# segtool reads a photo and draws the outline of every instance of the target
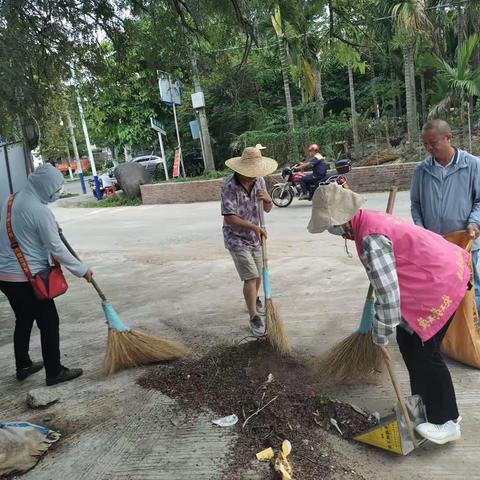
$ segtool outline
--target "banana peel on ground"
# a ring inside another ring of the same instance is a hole
[[[291,452],[292,448],[291,443],[287,440],[283,441],[281,450],[279,450],[276,454],[273,449],[269,448],[257,453],[256,456],[259,461],[271,461],[273,466],[274,470],[277,474],[282,480],[292,480],[292,474],[293,470],[287,458]]]

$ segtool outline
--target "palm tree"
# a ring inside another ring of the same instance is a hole
[[[357,51],[343,43],[336,42],[335,47],[335,54],[340,64],[347,67],[349,82],[349,86],[351,110],[352,134],[353,132],[354,147],[355,157],[358,158],[360,151],[359,147],[360,145],[358,130],[358,114],[356,110],[356,105],[354,75],[354,70],[356,70],[363,74],[365,73],[366,66],[365,62],[362,62],[360,55]]]
[[[402,50],[404,58],[405,82],[407,117],[408,137],[410,142],[418,139],[418,125],[416,101],[415,74],[415,46],[420,33],[429,27],[430,23],[427,17],[425,9],[425,0],[406,0],[394,5],[392,10],[392,14],[395,20],[397,31],[401,37],[403,45]]]
[[[286,42],[281,13],[278,3],[275,7],[274,12],[271,16],[271,21],[277,37],[281,67],[283,79],[286,105],[288,121],[290,130],[294,131],[294,120],[290,89],[289,80],[289,68],[287,54]]]
[[[478,46],[479,40],[478,34],[473,34],[465,41],[461,45],[456,54],[456,65],[452,66],[446,61],[439,57],[435,59],[438,73],[436,78],[438,103],[432,109],[429,116],[435,116],[447,111],[451,104],[458,103],[462,112],[466,102],[467,106],[468,133],[469,141],[469,149],[472,150],[471,125],[471,114],[470,101],[473,96],[480,96],[480,67],[472,69],[470,66],[470,62]]]

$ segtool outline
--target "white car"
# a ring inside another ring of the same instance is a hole
[[[149,172],[154,173],[159,169],[163,169],[163,165],[164,161],[161,157],[153,155],[148,155],[144,156],[134,157],[131,162],[139,163],[149,171]]]

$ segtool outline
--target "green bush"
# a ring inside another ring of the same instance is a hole
[[[228,169],[224,170],[219,170],[206,172],[199,176],[191,177],[187,177],[185,178],[181,176],[177,178],[172,178],[168,181],[178,183],[195,181],[200,180],[211,180],[225,177],[231,174],[233,172]],[[158,177],[154,177],[151,183],[167,183],[163,176]]]
[[[92,208],[113,207],[134,206],[138,206],[143,204],[141,198],[130,199],[122,195],[117,194],[117,195],[110,197],[104,199],[99,201],[93,200],[88,201],[79,203],[76,207],[83,208]]]
[[[347,119],[340,119],[331,117],[323,121],[320,125],[306,128],[301,127],[295,130],[294,135],[294,147],[297,151],[300,159],[304,157],[306,147],[312,143],[316,143],[321,146],[321,150],[324,155],[332,157],[336,156],[338,149],[335,145],[336,142],[346,141],[350,142],[352,137],[351,128],[351,122]],[[278,126],[276,132],[270,131],[274,128],[270,127],[268,129],[257,131],[248,131],[239,136],[239,142],[238,147],[242,148],[260,143],[268,149],[264,150],[265,155],[275,158],[278,161],[280,166],[294,162],[290,157],[289,143],[290,139],[289,133],[286,131],[284,126],[281,130]]]

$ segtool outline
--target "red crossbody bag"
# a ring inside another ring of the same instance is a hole
[[[68,285],[64,276],[59,262],[53,258],[53,264],[46,269],[41,271],[33,276],[14,234],[11,223],[12,209],[15,193],[8,199],[6,225],[11,247],[24,273],[31,285],[37,298],[43,300],[53,299],[65,293],[68,289]]]

